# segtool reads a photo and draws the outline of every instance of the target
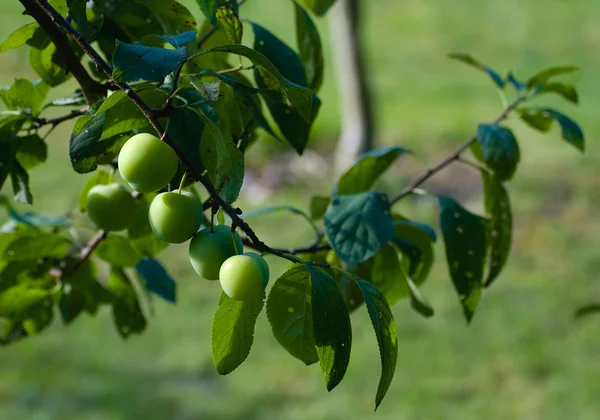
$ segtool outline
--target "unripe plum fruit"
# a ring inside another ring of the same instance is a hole
[[[178,157],[172,148],[158,138],[150,134],[142,133],[133,136],[125,143],[120,152],[118,158],[118,165],[121,176],[135,190],[141,192],[154,192],[166,186],[174,176],[178,167]]]
[[[189,257],[193,268],[200,276],[208,280],[218,280],[220,267],[226,259],[236,254],[230,226],[221,225],[214,228],[212,233],[210,228],[199,231],[191,240],[189,248]],[[235,239],[238,252],[242,252],[243,248],[243,244],[240,236],[235,232]]]
[[[203,211],[201,202],[190,192],[185,191],[181,193],[175,192],[167,192],[159,194],[153,200],[149,209],[149,223],[155,235],[161,240],[172,243],[182,243],[191,238],[198,230],[202,222],[203,216]]]
[[[133,222],[135,207],[135,200],[128,191],[117,183],[105,185],[97,185],[91,188],[87,196],[86,209],[88,217],[97,228],[107,231],[117,231],[125,229],[131,226]]]
[[[219,280],[224,291],[230,298],[241,301],[255,299],[261,297],[263,292],[263,274],[260,266],[256,259],[251,256],[245,255],[236,255],[229,258],[222,264],[219,274]]]
[[[261,270],[263,282],[263,288],[266,288],[267,285],[269,280],[270,272],[268,264],[262,256],[254,252],[247,252],[242,255],[246,255],[251,257],[256,261],[259,266]]]

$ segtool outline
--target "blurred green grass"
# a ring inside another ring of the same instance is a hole
[[[500,109],[498,97],[485,76],[444,58],[451,51],[469,52],[499,70],[510,68],[523,78],[539,68],[556,64],[575,64],[584,69],[572,78],[580,87],[581,107],[559,107],[583,123],[589,150],[582,156],[561,140],[557,130],[544,138],[512,122],[522,144],[522,162],[516,178],[510,185],[516,228],[513,257],[497,284],[485,295],[472,325],[466,327],[446,272],[442,248],[438,246],[438,264],[424,290],[437,312],[434,318],[426,321],[411,311],[405,301],[393,307],[399,335],[399,358],[396,377],[378,413],[371,413],[379,372],[379,358],[374,336],[364,310],[353,316],[354,341],[351,364],[343,384],[327,394],[317,365],[307,369],[276,344],[263,312],[258,322],[254,348],[245,364],[226,378],[215,374],[210,355],[210,324],[219,293],[218,285],[197,280],[188,266],[185,247],[173,247],[160,257],[179,280],[177,306],[155,302],[155,314],[146,333],[123,342],[115,333],[109,311],[94,319],[85,316],[67,329],[57,323],[45,334],[0,351],[0,418],[31,419],[239,418],[318,419],[566,419],[596,419],[600,410],[599,319],[573,321],[572,315],[577,306],[600,298],[597,275],[600,269],[599,175],[596,139],[600,131],[597,115],[600,103],[600,28],[597,24],[600,3],[592,0],[510,0],[490,2],[471,0],[435,2],[379,0],[365,3],[365,36],[376,99],[380,143],[406,145],[432,163],[470,136],[478,122],[490,120]],[[49,164],[31,172],[37,208],[57,215],[76,203],[77,191],[86,178],[71,172],[66,152],[67,126],[52,135]],[[292,9],[286,1],[251,0],[243,13],[293,42]],[[262,238],[275,245],[304,244],[307,238],[302,226],[276,216],[253,222]],[[338,113],[335,97],[335,76],[329,69],[322,95],[325,103],[315,131],[315,140],[336,138]],[[432,186],[465,197],[473,208],[479,207],[478,183],[458,167]],[[0,66],[0,83],[7,84],[15,77],[32,77],[25,49],[4,54]],[[0,18],[0,38],[27,21],[16,2],[6,2]],[[306,192],[292,190],[279,193],[264,205],[287,203],[306,208]],[[400,209],[433,221],[432,203],[410,202]],[[387,179],[385,186],[397,190],[406,174]],[[456,178],[469,181],[467,189],[452,187]],[[312,188],[326,194],[332,185],[323,183]],[[276,273],[286,268],[280,261],[270,259]],[[327,38],[326,20],[318,24]],[[185,2],[199,16],[193,1]],[[555,105],[559,103],[544,97],[544,103]],[[254,159],[265,159],[257,150]]]

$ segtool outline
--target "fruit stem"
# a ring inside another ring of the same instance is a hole
[[[236,228],[232,227],[231,231],[233,246],[234,244],[234,250],[236,255],[240,255],[241,254],[237,244],[235,234],[236,234],[235,229]]]
[[[179,186],[178,193],[179,194],[181,194],[184,184],[187,178],[187,171],[185,171],[183,175]]]

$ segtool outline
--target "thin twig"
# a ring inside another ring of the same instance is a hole
[[[35,128],[39,128],[47,125],[51,125],[53,129],[55,127],[63,122],[76,118],[84,114],[89,111],[89,107],[85,107],[80,109],[73,110],[68,114],[59,117],[47,119],[48,118],[34,118],[34,124]]]

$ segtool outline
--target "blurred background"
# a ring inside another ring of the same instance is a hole
[[[307,368],[281,348],[272,336],[264,311],[259,318],[253,349],[245,364],[227,377],[219,377],[211,363],[210,326],[220,291],[218,285],[198,279],[190,268],[185,247],[172,247],[159,257],[178,281],[178,303],[174,306],[155,300],[147,332],[123,342],[114,329],[109,310],[95,317],[83,316],[67,329],[58,322],[40,336],[0,349],[0,418],[5,419],[263,419],[597,419],[600,415],[600,316],[574,320],[573,313],[580,305],[600,301],[600,214],[600,152],[595,144],[600,131],[600,25],[600,3],[594,0],[420,1],[364,0],[364,38],[377,126],[376,145],[399,145],[413,149],[419,157],[401,161],[381,187],[398,192],[412,176],[452,152],[474,133],[477,123],[491,120],[502,110],[498,94],[485,75],[446,58],[447,52],[468,52],[503,73],[509,68],[524,80],[538,69],[560,64],[575,64],[583,70],[569,79],[579,86],[581,105],[577,109],[546,96],[539,103],[555,106],[582,123],[588,147],[584,156],[562,141],[558,129],[543,137],[515,120],[509,123],[519,138],[523,155],[516,178],[509,184],[515,220],[514,251],[503,274],[484,296],[471,326],[465,323],[447,272],[441,244],[437,248],[437,265],[422,289],[437,312],[432,319],[423,319],[402,300],[393,309],[399,335],[399,356],[395,380],[377,414],[372,411],[380,369],[378,350],[366,311],[357,311],[352,318],[354,340],[350,366],[343,383],[327,394],[318,365]],[[327,71],[321,97],[324,103],[314,133],[310,153],[288,165],[297,181],[287,184],[272,183],[288,156],[272,139],[265,138],[250,152],[247,186],[239,204],[246,210],[285,202],[307,210],[310,193],[328,194],[333,185],[327,174],[340,129],[336,77],[332,69],[328,22],[318,21],[327,51]],[[80,188],[88,177],[72,173],[67,154],[69,123],[56,130],[50,138],[49,163],[31,171],[36,211],[60,215],[75,205]],[[292,3],[282,0],[251,0],[243,8],[242,15],[263,25],[295,46]],[[456,164],[430,182],[429,187],[455,197],[474,210],[482,208],[478,176]],[[273,246],[301,245],[310,239],[305,225],[283,216],[270,216],[252,223],[260,237]],[[0,56],[0,85],[10,84],[15,77],[36,78],[28,66],[27,49],[19,49]],[[3,1],[0,17],[0,39],[28,21],[17,1]],[[433,202],[411,202],[400,205],[400,210],[435,224],[436,213]],[[270,258],[274,278],[286,268],[281,262]],[[193,0],[183,1],[199,19],[200,11]],[[57,96],[68,93],[73,84],[52,91]]]

